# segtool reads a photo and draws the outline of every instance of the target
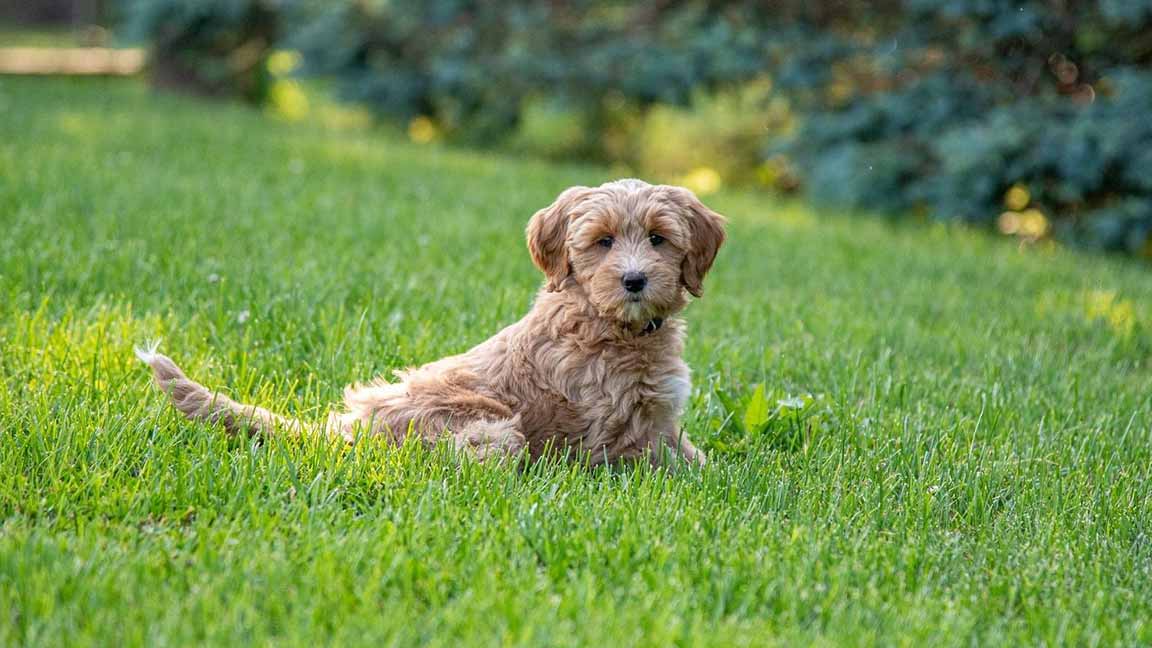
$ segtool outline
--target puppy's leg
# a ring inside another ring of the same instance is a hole
[[[648,461],[652,466],[674,468],[684,462],[703,466],[706,460],[703,452],[696,448],[681,430],[674,410],[661,408],[641,408],[630,420],[628,429],[615,446],[591,452],[592,465],[603,463],[626,465],[638,461]]]
[[[494,421],[484,420],[477,420],[469,422],[451,431],[456,448],[470,454],[480,461],[497,460],[503,457],[515,457],[525,446],[525,438],[520,429],[519,416]]]
[[[694,446],[680,427],[673,427],[662,435],[664,448],[657,448],[654,453],[654,462],[659,462],[668,451],[680,456],[684,461],[703,467],[707,462],[705,453]]]

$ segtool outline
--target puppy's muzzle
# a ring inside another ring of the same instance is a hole
[[[625,289],[631,293],[638,293],[644,290],[647,283],[647,278],[645,274],[641,272],[632,271],[624,273],[621,280]]]

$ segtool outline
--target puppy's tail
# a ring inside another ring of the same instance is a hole
[[[230,434],[245,432],[254,435],[269,436],[279,430],[297,434],[303,428],[298,421],[274,414],[263,408],[239,403],[223,394],[211,391],[188,377],[169,357],[157,352],[158,342],[142,347],[136,347],[134,351],[137,357],[151,368],[155,382],[160,389],[169,395],[174,406],[190,420],[203,420],[222,424]]]

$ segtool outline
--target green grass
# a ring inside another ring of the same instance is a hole
[[[282,123],[240,108],[151,95],[135,82],[0,80],[0,645],[379,644],[639,645],[890,644],[1146,644],[1152,641],[1152,283],[1148,268],[1044,247],[1024,249],[971,231],[815,216],[803,207],[732,192],[707,199],[731,219],[730,237],[701,300],[687,311],[695,389],[685,424],[713,458],[703,472],[591,472],[543,463],[522,474],[502,466],[459,465],[441,451],[367,443],[351,451],[318,443],[250,443],[176,417],[131,354],[131,345],[154,337],[194,375],[246,400],[305,417],[321,416],[347,382],[465,349],[521,316],[540,281],[521,240],[526,219],[568,184],[604,181],[607,172],[412,145],[378,133]],[[802,409],[777,408],[777,398],[812,394]]]

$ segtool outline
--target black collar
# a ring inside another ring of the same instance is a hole
[[[654,333],[662,327],[664,320],[661,318],[652,318],[646,325],[640,334],[641,335],[648,335]]]

